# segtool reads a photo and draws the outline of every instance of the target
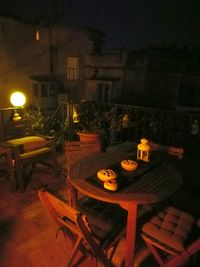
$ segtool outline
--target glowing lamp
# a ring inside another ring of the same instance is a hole
[[[150,154],[150,147],[149,142],[146,138],[142,138],[140,141],[142,142],[139,144],[138,143],[137,150],[137,159],[140,160],[144,161],[145,162],[149,162]]]
[[[24,94],[20,92],[15,92],[11,95],[10,100],[11,104],[15,107],[19,107],[24,105],[26,101],[26,98]]]
[[[24,94],[20,92],[15,92],[11,95],[10,100],[11,104],[15,107],[22,107],[25,103],[26,102],[26,98]],[[21,116],[18,113],[16,109],[15,108],[13,119],[15,121],[21,120]]]

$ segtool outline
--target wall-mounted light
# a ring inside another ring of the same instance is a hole
[[[17,91],[19,92],[15,92],[11,94],[10,99],[11,104],[16,108],[23,107],[24,103],[25,105],[26,99],[25,95],[21,92]],[[17,111],[17,109],[15,109],[13,119],[15,121],[21,120],[21,117]]]

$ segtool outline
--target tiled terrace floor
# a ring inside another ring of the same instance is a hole
[[[71,252],[71,246],[69,240],[66,245],[66,241],[61,232],[56,239],[57,228],[56,226],[42,207],[37,194],[38,189],[42,187],[46,187],[60,193],[65,198],[67,198],[65,182],[65,176],[61,174],[58,178],[55,179],[51,170],[41,165],[32,176],[24,193],[11,193],[8,183],[3,176],[0,179],[0,267],[64,267]],[[95,260],[88,259],[88,260],[82,263],[80,267],[91,267],[95,266]],[[118,266],[119,259],[122,258],[123,250],[123,241],[115,259],[115,261]],[[60,162],[64,162],[62,158]],[[100,263],[98,266],[101,267]]]
[[[56,227],[45,212],[39,201],[37,194],[37,190],[42,186],[46,186],[60,192],[66,198],[65,177],[62,175],[55,179],[51,170],[41,166],[32,176],[25,193],[11,193],[9,186],[4,177],[0,177],[0,267],[62,267],[66,266],[66,260],[70,252],[70,242],[66,243],[61,233],[56,239]],[[199,195],[200,181],[200,160],[197,156],[191,157],[189,156],[184,159],[184,164],[179,167],[184,177],[183,189],[173,200],[174,204],[187,210],[189,210],[196,214],[200,214],[200,199]],[[121,264],[124,248],[124,241],[122,240],[114,260],[117,267],[121,266]],[[81,265],[81,267],[91,267],[95,266],[95,262],[88,261]],[[151,259],[143,266],[150,267],[157,266]],[[198,267],[200,264],[198,261],[189,264],[189,266]],[[64,163],[63,158],[61,158],[61,163]]]

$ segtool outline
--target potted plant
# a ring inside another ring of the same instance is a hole
[[[80,141],[92,141],[96,140],[101,141],[105,141],[106,135],[106,125],[105,114],[101,107],[96,103],[87,101],[84,101],[77,105],[77,111],[79,118],[79,123],[77,123],[77,134],[79,137]]]

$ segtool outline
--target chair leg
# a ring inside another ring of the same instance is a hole
[[[158,262],[159,266],[163,266],[164,265],[164,261],[163,260],[160,256],[157,251],[150,243],[146,242],[146,239],[145,242],[147,245],[152,254],[156,260]]]
[[[187,251],[183,251],[181,254],[170,259],[164,264],[161,266],[166,267],[180,266],[184,266],[188,261],[191,256]]]
[[[20,163],[19,165],[16,165],[16,173],[17,181],[18,189],[22,194],[25,190],[24,180],[23,173],[23,167]]]
[[[77,208],[77,201],[78,195],[76,194],[78,194],[76,189],[74,188],[73,187],[70,182],[68,177],[66,180],[67,189],[67,193],[69,205],[75,208]]]
[[[15,177],[12,178],[10,174],[11,191],[12,193],[13,191],[13,193],[17,191],[17,185]],[[14,176],[14,171],[13,174]]]
[[[52,158],[52,163],[54,171],[54,173],[55,179],[58,175],[58,165],[56,151],[55,144],[53,141],[51,144]]]
[[[189,246],[188,249],[187,249],[191,256],[192,255],[193,255],[200,251],[200,238],[199,238]]]
[[[119,244],[120,240],[120,239],[114,244],[113,244],[112,248],[112,252],[110,253],[109,260],[112,261],[114,255]]]
[[[12,192],[16,192],[17,188],[17,183],[15,175],[14,168],[12,164],[12,163],[8,165],[8,170],[9,178],[11,186],[11,190]]]
[[[22,193],[23,193],[25,189],[24,186],[26,185],[24,185],[23,168],[23,163],[20,157],[20,151],[18,147],[16,148],[15,148],[13,152],[14,156],[14,165],[16,178],[18,190]]]
[[[141,248],[138,252],[137,251],[135,255],[134,266],[132,267],[137,267],[141,266],[142,262],[148,258],[151,254],[150,250],[146,247]]]
[[[72,251],[71,256],[67,264],[67,267],[71,267],[75,257],[78,251],[81,244],[82,239],[83,238],[79,236],[77,239],[77,240],[74,246]]]
[[[15,175],[14,166],[14,162],[12,156],[12,151],[11,149],[7,149],[6,152],[6,158],[7,166],[7,170],[9,177],[9,179],[11,187],[11,191],[14,192],[17,190],[17,183]]]
[[[200,239],[198,239],[190,245],[187,249],[188,250],[183,251],[180,255],[176,256],[176,257],[165,264],[164,267],[181,266],[187,263],[191,257],[192,256],[198,254],[196,253],[200,251]]]

